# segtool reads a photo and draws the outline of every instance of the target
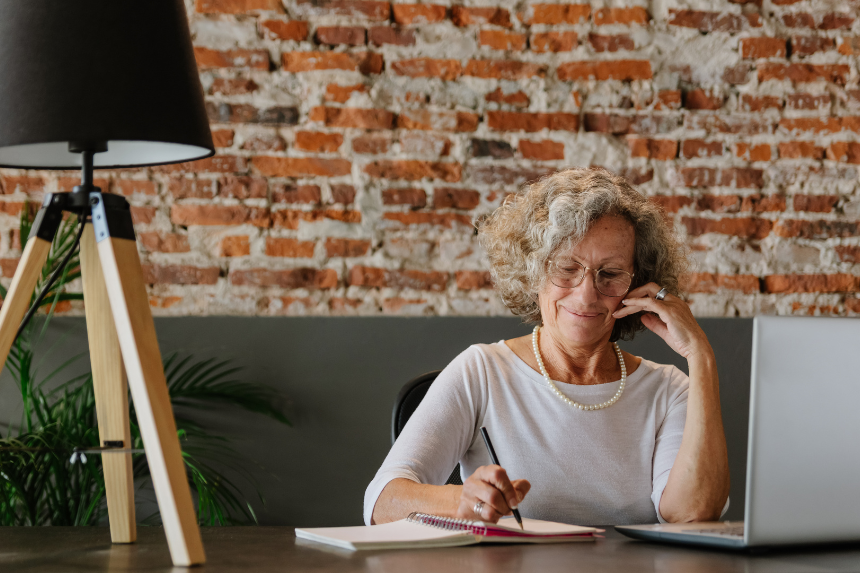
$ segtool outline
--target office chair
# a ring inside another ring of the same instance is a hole
[[[429,389],[432,383],[442,370],[435,370],[416,377],[405,384],[399,392],[394,405],[392,417],[392,444],[393,444]],[[462,480],[460,474],[460,468],[459,464],[454,468],[445,485],[462,485]]]

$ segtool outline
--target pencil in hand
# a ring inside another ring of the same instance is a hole
[[[488,433],[485,427],[481,427],[481,433],[484,441],[489,453],[492,463],[501,467],[501,465],[497,457]],[[522,531],[524,529],[523,522],[518,509],[511,509],[514,516]]]

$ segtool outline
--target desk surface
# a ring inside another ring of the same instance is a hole
[[[748,555],[646,543],[628,539],[609,529],[605,538],[592,543],[482,546],[443,549],[351,552],[296,539],[291,527],[226,527],[203,529],[208,564],[190,571],[207,572],[364,571],[379,573],[463,571],[497,573],[513,571],[666,572],[690,573],[753,572],[794,573],[860,571],[860,545],[772,552],[760,555]],[[172,569],[163,531],[159,528],[139,528],[139,542],[131,545],[110,545],[108,528],[20,528],[2,527],[0,531],[0,570],[21,573],[123,571],[180,573],[186,569]]]

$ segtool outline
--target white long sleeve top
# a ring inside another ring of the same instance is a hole
[[[518,508],[524,517],[587,525],[651,523],[664,520],[659,513],[659,502],[681,443],[685,421],[689,381],[686,375],[675,367],[644,360],[627,379],[625,391],[614,405],[598,411],[581,411],[561,401],[548,387],[544,379],[503,343],[473,345],[458,356],[441,372],[395,443],[365,493],[364,520],[369,526],[375,502],[388,482],[399,477],[425,484],[443,485],[458,462],[464,480],[479,467],[491,463],[479,430],[486,426],[498,456],[510,479],[528,478],[532,488]],[[620,381],[595,385],[574,385],[556,382],[556,386],[570,399],[587,404],[605,402],[617,391]]]

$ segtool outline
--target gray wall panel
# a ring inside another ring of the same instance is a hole
[[[283,318],[231,317],[185,317],[155,319],[163,352],[180,351],[202,357],[229,357],[244,368],[244,377],[273,385],[290,398],[287,407],[294,426],[289,429],[255,415],[231,415],[228,410],[213,410],[204,419],[236,437],[236,446],[260,465],[252,468],[268,504],[257,512],[262,523],[308,526],[360,524],[364,490],[390,447],[390,417],[393,400],[402,385],[417,374],[442,367],[470,344],[496,341],[529,333],[530,329],[514,318],[445,317],[413,318],[386,317],[370,318],[290,317]],[[715,348],[720,369],[722,401],[732,472],[732,506],[726,518],[742,519],[746,448],[752,320],[746,319],[702,319],[701,323]],[[43,371],[86,348],[85,328],[82,318],[55,318],[42,348],[46,359]],[[648,331],[623,347],[654,361],[685,366],[684,361]],[[1,419],[17,419],[11,406],[17,399],[7,372],[0,379]],[[49,353],[44,351],[61,337],[62,341]]]

